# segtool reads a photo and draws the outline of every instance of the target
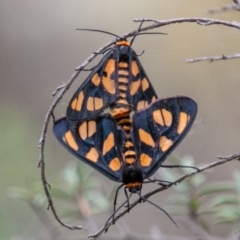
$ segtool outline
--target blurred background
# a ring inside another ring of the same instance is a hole
[[[0,175],[0,239],[86,239],[89,233],[93,233],[103,226],[112,211],[113,197],[117,185],[109,181],[102,175],[82,165],[59,144],[53,136],[50,124],[47,135],[45,153],[47,179],[51,185],[57,212],[66,223],[84,226],[84,231],[71,231],[60,226],[53,217],[51,212],[46,210],[46,201],[42,189],[38,165],[38,142],[46,112],[53,101],[52,92],[68,80],[74,71],[91,53],[112,39],[109,35],[99,33],[76,31],[76,28],[88,28],[104,30],[120,35],[138,28],[138,24],[132,21],[136,18],[156,18],[161,20],[182,17],[206,17],[232,21],[240,21],[239,11],[210,14],[206,10],[233,3],[229,0],[195,1],[190,0],[172,1],[155,0],[151,1],[132,0],[128,1],[74,1],[32,1],[28,0],[16,1],[1,1],[0,3],[0,104],[1,121],[0,156],[1,160]],[[240,97],[240,59],[213,62],[186,63],[186,59],[196,57],[240,53],[240,31],[220,25],[202,26],[192,23],[182,23],[154,29],[169,35],[149,35],[137,37],[133,45],[134,50],[139,54],[145,51],[140,60],[159,97],[167,97],[181,95],[192,97],[198,104],[199,109],[197,118],[190,132],[174,153],[181,159],[191,159],[187,155],[193,158],[197,167],[217,160],[215,156],[232,154],[240,151],[240,111],[239,107]],[[122,239],[127,234],[152,239],[167,236],[190,237],[194,235],[177,215],[172,217],[179,223],[179,229],[172,224],[166,215],[149,204],[145,203],[136,207],[105,234],[101,239]],[[217,167],[204,175],[205,180],[199,180],[195,187],[202,183],[202,187],[225,181],[231,181],[239,166],[239,162],[231,162],[222,166]],[[236,227],[236,221],[231,224],[216,224],[216,215],[202,216],[209,227],[208,234],[227,238]],[[170,189],[153,196],[150,200],[170,212],[169,196],[182,197],[188,191]],[[55,114],[57,118],[64,116],[68,102],[73,94],[89,73],[81,73],[56,109]],[[212,195],[199,194],[198,199],[203,207],[207,207]],[[143,192],[147,192],[157,187],[153,184],[144,185]],[[125,199],[124,193],[120,192],[118,204]],[[96,65],[102,56],[93,61],[87,68]],[[165,176],[160,169],[156,179]]]

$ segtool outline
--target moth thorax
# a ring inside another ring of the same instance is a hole
[[[119,47],[120,53],[120,60],[128,60],[129,58],[129,46],[123,45]]]

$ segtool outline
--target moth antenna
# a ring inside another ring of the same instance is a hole
[[[133,42],[135,39],[137,35],[137,33],[132,39],[130,43],[130,46],[132,46]],[[138,33],[140,29],[144,21],[141,21],[140,26],[139,24]]]
[[[108,34],[114,36],[118,38],[121,38],[119,36],[113,33],[101,30],[95,29],[77,29],[75,30],[86,31],[98,32]]]
[[[167,35],[167,33],[155,32],[148,32],[140,33],[139,31],[144,21],[142,21],[139,26],[138,31],[139,32],[135,35],[134,36],[131,41],[130,44],[130,46],[132,46],[134,39],[135,41],[136,36],[143,35],[159,34],[163,35]]]
[[[135,36],[144,35],[160,35],[158,34],[163,35],[169,35],[167,33],[155,32],[146,32],[142,33],[139,33]]]
[[[142,53],[136,55],[139,57],[142,56],[145,52],[145,50],[143,50]]]

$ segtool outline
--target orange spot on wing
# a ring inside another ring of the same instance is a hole
[[[71,103],[71,107],[74,111],[75,110],[77,102],[77,98],[75,98]]]
[[[140,84],[140,80],[139,80],[132,82],[132,83],[130,87],[130,94],[132,95],[136,94],[137,90],[138,91]]]
[[[76,151],[78,151],[78,146],[71,132],[72,131],[67,131],[64,136],[64,138],[66,142],[70,147]]]
[[[135,77],[139,72],[139,68],[136,62],[137,61],[132,61],[131,64],[131,66],[132,73]]]
[[[150,145],[148,146],[154,147],[155,145],[155,144],[150,134],[143,130],[144,129],[139,129],[139,137],[141,141],[147,145]]]
[[[94,111],[94,101],[93,97],[89,97],[87,101],[87,109],[90,111]]]
[[[100,84],[101,79],[99,75],[98,74],[97,72],[96,75],[95,73],[91,80],[94,85],[97,86]]]
[[[96,122],[94,121],[89,121],[88,124],[88,137],[91,137],[96,131]]]
[[[179,121],[177,131],[178,134],[181,134],[183,132],[187,125],[188,119],[188,115],[184,112],[180,112]]]
[[[97,148],[92,147],[85,156],[87,159],[91,161],[96,163],[98,161],[99,155],[96,149]]]
[[[113,133],[110,133],[104,141],[103,146],[103,151],[102,149],[103,156],[113,148],[115,143],[114,138],[114,137]]]
[[[94,100],[94,109],[97,110],[102,108],[103,106],[103,102],[102,98],[99,98],[95,97]]]
[[[84,122],[80,125],[78,129],[79,135],[81,138],[81,139],[85,140],[87,137],[91,137],[96,131],[96,122],[94,121],[90,121],[88,122]]]
[[[113,158],[109,164],[110,169],[113,171],[117,171],[121,168],[121,164],[119,159],[118,158],[114,158],[114,160]]]
[[[74,110],[79,111],[81,111],[83,101],[84,97],[84,95],[83,91],[81,91],[78,96],[78,97],[73,100],[71,104],[71,108]]]
[[[147,167],[151,164],[152,160],[152,158],[146,154],[142,153],[140,157],[140,160],[141,166],[146,167]]]
[[[163,152],[167,151],[173,144],[173,141],[169,139],[165,136],[162,136],[159,141],[159,147],[162,151]]]
[[[87,109],[90,111],[92,111],[100,109],[103,107],[103,102],[102,98],[93,97],[89,97],[87,101]]]
[[[88,135],[87,134],[87,122],[84,122],[79,126],[78,131],[79,135],[83,141],[84,140],[86,139]]]
[[[172,116],[171,112],[165,109],[160,110],[162,111],[162,113],[164,120],[165,125],[170,126],[171,126],[172,122]]]
[[[163,117],[161,111],[162,110],[155,110],[153,113],[153,118],[156,123],[160,125],[164,126],[164,122]]]
[[[142,101],[144,100],[140,101],[139,101],[137,106],[137,110],[140,110],[146,108],[148,106],[148,102],[146,101]]]
[[[143,78],[142,81],[142,90],[145,91],[149,88],[149,83],[147,79],[145,78]]]
[[[104,72],[108,73],[107,74],[107,76],[103,76],[102,78],[102,82],[104,87],[108,93],[113,94],[115,94],[116,90],[115,81],[110,78],[112,73],[115,71],[115,60],[111,59],[109,59],[104,69]]]
[[[151,102],[154,102],[156,99],[155,95],[154,97],[153,95]]]

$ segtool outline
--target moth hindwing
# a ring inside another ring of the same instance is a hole
[[[133,128],[131,134],[137,155],[136,157],[139,161],[142,168],[143,178],[148,178],[157,170],[172,151],[176,148],[186,135],[190,129],[195,119],[197,112],[197,105],[195,101],[187,97],[174,97],[172,98],[160,99],[156,101],[143,110],[137,111],[133,116]]]
[[[122,154],[123,151],[122,146],[119,142],[122,132],[118,129],[113,117],[106,115],[96,117],[94,120],[84,121],[72,122],[65,118],[60,119],[54,123],[53,131],[55,136],[62,145],[71,153],[76,157],[82,161],[89,165],[110,179],[117,182],[122,181],[121,177]]]

